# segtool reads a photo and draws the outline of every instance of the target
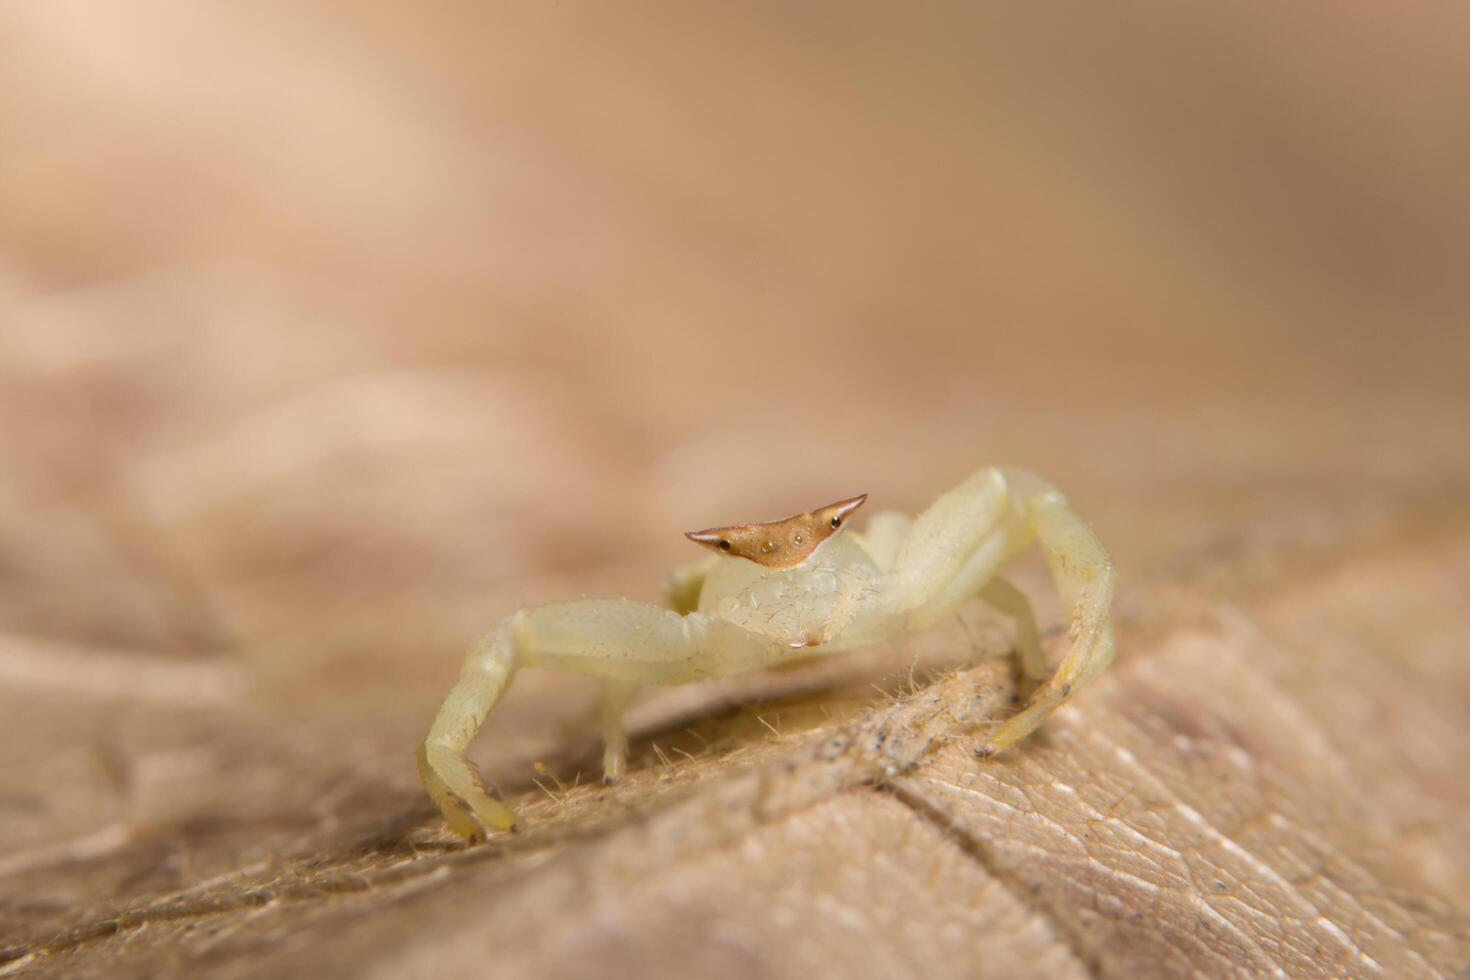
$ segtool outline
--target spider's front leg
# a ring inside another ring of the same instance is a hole
[[[415,755],[423,785],[449,825],[458,835],[472,841],[483,839],[487,830],[513,830],[517,823],[514,812],[490,795],[475,767],[463,754],[487,715],[506,690],[522,660],[518,635],[525,613],[519,613],[505,621],[472,648],[465,660],[460,677],[439,709],[426,740]]]
[[[1025,471],[986,469],[943,496],[916,520],[897,557],[894,577],[910,610],[909,627],[926,628],[955,613],[965,601],[976,595],[1015,618],[1022,667],[1035,680],[1046,674],[1028,600],[996,575],[1031,543],[1038,541],[1070,619],[1069,646],[1054,674],[1032,694],[1026,708],[1006,721],[978,752],[985,757],[1014,745],[1037,728],[1072,692],[1112,662],[1114,643],[1109,613],[1114,589],[1114,565],[1099,541],[1054,487]]]
[[[446,698],[416,759],[425,788],[452,828],[465,839],[482,839],[489,830],[511,830],[516,824],[514,812],[492,797],[464,752],[521,666],[540,666],[589,674],[604,680],[602,717],[609,777],[620,776],[626,743],[621,720],[631,689],[637,684],[675,684],[761,666],[766,651],[753,637],[698,612],[686,617],[666,609],[625,599],[566,601],[522,611],[507,619],[470,651],[458,682]]]
[[[620,782],[625,772],[628,750],[628,740],[622,721],[637,687],[630,681],[604,679],[602,683],[598,706],[601,732],[604,744],[604,781],[609,784]]]

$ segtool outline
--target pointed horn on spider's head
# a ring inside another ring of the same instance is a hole
[[[690,540],[717,551],[730,552],[733,547],[729,532],[739,530],[735,528],[713,528],[700,531],[685,532],[685,536]]]
[[[685,533],[689,539],[716,552],[750,560],[770,568],[790,568],[800,564],[813,554],[817,547],[843,527],[849,515],[860,507],[868,498],[865,494],[837,502],[807,513],[795,515],[782,521],[720,527]]]
[[[867,499],[868,494],[862,494],[857,496],[836,502],[813,512],[817,516],[826,524],[835,530],[843,526],[849,516],[864,504]]]

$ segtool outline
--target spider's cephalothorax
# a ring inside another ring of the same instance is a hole
[[[721,527],[686,533],[686,537],[717,552],[747,559],[772,569],[787,569],[799,565],[813,554],[818,546],[843,527],[849,516],[866,502],[867,495],[863,494],[778,521]]]
[[[1035,730],[1064,700],[1111,661],[1114,651],[1110,612],[1114,583],[1113,565],[1098,539],[1054,487],[1026,471],[991,468],[980,470],[914,518],[893,511],[874,514],[861,533],[847,530],[848,518],[867,498],[855,497],[777,522],[715,528],[687,534],[715,554],[675,570],[663,583],[672,609],[621,599],[584,599],[550,604],[514,612],[473,648],[417,756],[425,787],[454,831],[472,840],[515,825],[515,813],[488,792],[463,752],[520,667],[535,666],[582,672],[601,679],[605,778],[614,782],[624,771],[627,743],[621,720],[637,684],[676,684],[746,672],[804,657],[858,649],[935,625],[977,597],[1013,619],[1020,667],[1037,685],[1024,709],[1008,718],[975,747],[981,757],[1009,748]],[[1039,544],[1070,617],[1065,650],[1054,673],[1048,671],[1028,598],[1000,576],[1004,568],[1031,544]]]

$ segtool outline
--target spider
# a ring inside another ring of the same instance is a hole
[[[470,650],[458,681],[444,701],[416,758],[424,786],[454,832],[471,841],[517,826],[514,811],[491,796],[463,752],[522,665],[581,672],[599,678],[605,779],[615,783],[624,773],[628,742],[621,722],[637,684],[678,684],[749,672],[816,655],[833,654],[889,641],[903,633],[933,627],[975,596],[1014,620],[1019,666],[1037,686],[1023,709],[1008,719],[975,751],[984,757],[1009,748],[1031,733],[1078,688],[1112,661],[1114,644],[1109,612],[1114,590],[1114,566],[1098,539],[1053,486],[1025,470],[984,468],[941,497],[916,518],[892,511],[874,514],[862,534],[847,529],[865,494],[778,521],[712,528],[685,535],[714,554],[676,569],[662,583],[672,609],[621,599],[582,599],[523,609],[506,618]],[[1070,618],[1067,650],[1050,678],[1029,599],[998,573],[1034,542],[1038,542]]]

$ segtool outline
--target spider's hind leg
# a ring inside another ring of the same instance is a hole
[[[1115,581],[1114,564],[1096,536],[1072,510],[1059,491],[1028,473],[1012,471],[1005,474],[1015,505],[1039,543],[1056,586],[1070,617],[1069,646],[1054,674],[1031,697],[1025,709],[1006,721],[977,753],[987,756],[1006,749],[1030,734],[1073,693],[1112,661],[1115,649],[1110,613]]]
[[[892,576],[906,606],[908,629],[927,629],[955,613],[975,595],[1012,616],[1017,625],[1017,645],[1023,671],[1032,681],[1040,681],[1023,710],[1003,723],[979,752],[986,756],[1012,746],[1036,729],[1070,694],[1108,664],[1114,653],[1109,611],[1113,592],[1113,564],[1095,535],[1070,508],[1064,497],[1047,483],[1024,471],[984,469],[939,499],[916,520],[898,553]],[[1070,645],[1055,673],[1048,677],[1027,598],[997,575],[1031,543],[1039,543],[1071,621]]]
[[[1026,678],[1034,684],[1045,680],[1048,673],[1031,602],[1026,594],[1003,578],[994,578],[977,593],[983,601],[1013,620],[1015,632],[1015,644],[1019,662]]]

